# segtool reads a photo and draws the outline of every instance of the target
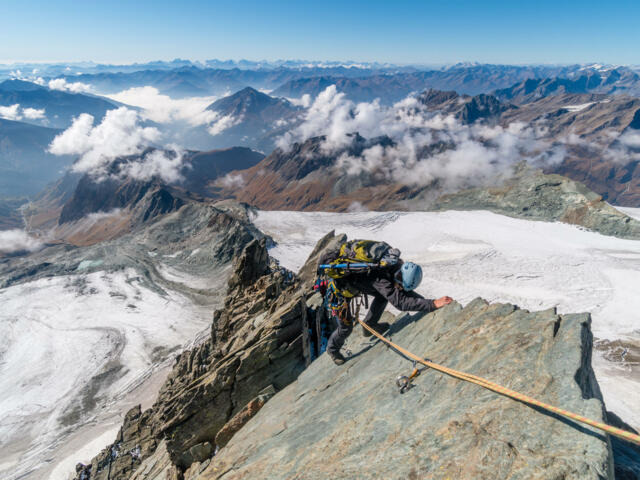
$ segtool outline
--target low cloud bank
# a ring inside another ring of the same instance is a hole
[[[183,166],[184,154],[178,146],[170,145],[161,149],[157,149],[162,136],[158,128],[141,125],[140,114],[123,106],[117,109],[108,111],[100,124],[94,126],[94,116],[87,114],[82,114],[76,118],[71,126],[53,140],[49,147],[49,152],[58,155],[80,155],[79,159],[73,164],[72,171],[89,174],[98,181],[111,177],[129,177],[146,181],[156,176],[169,183],[180,180],[180,171]]]
[[[25,108],[21,108],[19,104],[15,104],[8,106],[0,106],[0,118],[11,120],[18,121],[25,119],[30,120],[38,120],[45,119],[45,109]]]
[[[217,181],[221,185],[228,188],[241,189],[245,186],[246,183],[242,174],[237,174],[229,173]]]
[[[72,93],[90,93],[94,91],[92,85],[81,82],[69,82],[63,78],[51,79],[46,85],[51,89],[54,90],[66,91]],[[45,83],[44,80],[40,79],[42,81],[42,85]]]
[[[125,104],[142,108],[141,118],[163,124],[183,121],[192,126],[196,126],[208,124],[215,120],[217,113],[205,109],[218,98],[214,96],[183,98],[185,99],[173,99],[167,95],[160,94],[157,88],[150,86],[132,88],[112,95],[107,95],[107,97]]]
[[[217,112],[210,112],[215,114],[215,121],[209,126],[207,130],[211,136],[215,136],[220,134],[224,131],[242,122],[243,116],[235,117],[231,115],[222,116],[218,116]]]
[[[218,135],[243,121],[242,116],[237,117],[230,115],[222,115],[206,108],[219,98],[218,96],[192,97],[181,99],[174,99],[167,95],[161,94],[157,88],[150,86],[132,88],[106,97],[125,104],[141,108],[141,118],[165,125],[180,123],[185,123],[192,127],[205,126],[208,133],[213,136]]]
[[[426,185],[438,179],[446,188],[481,184],[500,175],[511,174],[514,165],[526,159],[529,163],[538,166],[547,166],[560,163],[566,155],[566,146],[560,142],[553,142],[545,138],[544,124],[529,125],[514,123],[506,127],[476,123],[469,125],[463,124],[454,117],[427,110],[415,97],[408,97],[390,107],[383,106],[378,101],[357,103],[348,100],[344,94],[337,91],[335,86],[330,86],[317,97],[307,111],[303,122],[278,140],[278,146],[287,151],[294,142],[301,142],[311,137],[324,136],[322,147],[327,153],[338,152],[353,141],[352,133],[357,132],[368,140],[387,135],[394,143],[388,146],[376,145],[366,149],[357,157],[342,153],[335,168],[350,175],[371,174],[378,178],[408,184]]]
[[[72,93],[95,93],[92,85],[81,82],[70,82],[63,78],[58,78],[47,81],[43,78],[35,75],[38,71],[34,69],[31,76],[23,76],[21,71],[19,70],[11,72],[11,77],[20,80],[31,82],[44,87],[47,87],[52,90],[66,91]]]
[[[6,254],[7,253],[12,253],[22,251],[28,251],[32,252],[38,250],[44,246],[43,242],[27,233],[26,231],[18,229],[13,229],[11,230],[0,231],[0,253]]]

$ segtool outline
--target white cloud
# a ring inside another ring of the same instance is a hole
[[[180,172],[184,164],[184,152],[176,146],[171,146],[169,150],[154,150],[146,154],[140,159],[136,161],[123,164],[120,168],[120,174],[139,180],[149,180],[154,177],[158,177],[169,183],[173,183],[182,179]]]
[[[218,97],[211,96],[177,99],[161,94],[157,88],[149,86],[136,87],[111,95],[107,95],[107,97],[125,104],[142,108],[141,117],[158,123],[172,123],[178,121],[183,121],[188,123],[192,126],[204,125],[214,121],[217,116],[216,112],[205,109]]]
[[[23,114],[25,118],[33,120],[40,119],[44,119],[45,117],[45,109],[26,108],[24,109],[23,110]]]
[[[11,120],[20,120],[22,117],[19,110],[20,105],[18,104],[7,106],[0,106],[0,118]]]
[[[242,116],[236,117],[229,115],[218,117],[213,124],[209,126],[208,131],[212,136],[218,135],[224,131],[242,122],[243,118]]]
[[[427,110],[415,97],[409,97],[389,107],[382,106],[378,101],[358,103],[349,100],[332,85],[318,96],[308,109],[301,124],[278,139],[278,146],[286,150],[295,142],[301,142],[312,137],[324,136],[321,146],[327,153],[338,153],[353,142],[352,134],[356,132],[367,139],[383,136],[389,137],[394,143],[389,146],[376,145],[365,149],[359,156],[353,156],[343,153],[338,159],[334,168],[351,175],[367,174],[376,178],[408,184],[425,185],[437,180],[445,187],[480,184],[503,174],[510,174],[514,165],[524,159],[537,166],[546,166],[563,161],[567,148],[562,143],[554,144],[545,138],[545,125],[513,123],[505,127],[475,123],[471,125],[463,124],[454,117]]]
[[[20,251],[35,251],[43,247],[43,242],[27,233],[26,231],[17,229],[0,231],[0,253],[10,253]]]
[[[245,181],[242,174],[237,174],[229,173],[223,177],[219,181],[219,183],[228,188],[234,188],[239,189],[245,187]]]
[[[115,160],[122,157],[141,155],[144,150],[160,141],[161,135],[157,128],[141,126],[138,113],[125,107],[108,111],[100,124],[95,127],[93,115],[81,114],[66,131],[55,137],[49,147],[50,152],[57,155],[81,155],[72,168],[76,172],[89,173],[95,178],[100,180],[112,176],[127,176],[138,179],[149,179],[155,175],[170,183],[179,179],[179,172],[185,156],[177,146],[170,146],[168,152],[153,150],[140,157],[114,165]]]
[[[301,96],[303,97],[297,98],[286,98],[287,101],[296,106],[300,106],[306,108],[308,108],[311,104],[312,103],[310,94],[305,94]]]
[[[8,106],[0,106],[0,118],[17,121],[21,120],[25,118],[31,120],[45,119],[45,109],[25,108],[21,108],[19,104],[16,104]]]
[[[53,79],[48,82],[48,87],[53,90],[57,90],[66,91],[73,93],[84,93],[91,92],[93,89],[91,85],[85,83],[79,82],[69,82],[63,78],[56,78],[58,79]]]
[[[621,135],[618,139],[624,146],[632,148],[640,149],[640,131],[636,130],[628,130]]]
[[[589,142],[586,146],[599,153],[606,159],[623,165],[632,161],[636,161],[640,160],[640,131],[636,130],[628,130],[620,134],[616,132],[610,133],[609,137],[611,144],[605,147]]]

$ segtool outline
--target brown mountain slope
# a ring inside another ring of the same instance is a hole
[[[565,156],[561,163],[548,164],[545,172],[560,174],[583,183],[610,203],[628,206],[640,206],[640,170],[633,156],[638,154],[621,140],[640,131],[640,100],[628,97],[587,94],[554,95],[521,105],[502,104],[491,95],[461,96],[453,92],[439,92],[431,90],[419,96],[417,101],[431,111],[453,116],[460,125],[475,125],[500,126],[506,130],[515,125],[527,125],[536,135],[536,139]],[[339,159],[344,154],[357,158],[365,149],[375,145],[382,147],[394,145],[394,141],[385,137],[368,140],[352,133],[351,144],[343,149],[327,151],[322,147],[323,137],[317,137],[292,146],[289,151],[276,150],[254,167],[232,173],[233,184],[210,184],[209,193],[215,197],[232,197],[268,209],[323,210],[344,211],[362,205],[370,209],[402,208],[402,204],[418,196],[432,200],[442,192],[438,180],[427,184],[412,183],[412,177],[407,173],[408,181],[400,183],[376,170],[345,174],[345,162]],[[429,162],[431,154],[458,147],[446,142],[423,146],[418,152],[419,162]],[[515,165],[519,158],[509,158]],[[489,181],[485,186],[496,186]]]

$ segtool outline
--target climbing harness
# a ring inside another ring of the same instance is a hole
[[[557,414],[570,419],[590,426],[633,443],[640,445],[640,435],[635,434],[607,424],[593,420],[577,414],[540,401],[477,376],[445,367],[429,360],[421,358],[387,339],[365,323],[360,318],[356,316],[357,321],[367,330],[373,335],[402,355],[414,361],[432,369],[436,370],[458,379],[473,383],[482,387],[500,394],[543,409]],[[411,381],[420,372],[413,373],[407,378],[406,385],[410,385]],[[404,391],[406,391],[411,387],[405,387]],[[396,382],[400,384],[400,377]],[[414,372],[417,370],[414,365]],[[403,379],[402,386],[405,385]]]

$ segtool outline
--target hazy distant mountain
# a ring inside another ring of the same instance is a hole
[[[379,71],[357,68],[335,67],[322,68],[318,67],[252,69],[230,68],[200,68],[193,65],[169,70],[150,69],[131,72],[106,72],[64,76],[69,82],[81,82],[93,85],[99,91],[105,93],[114,93],[134,87],[153,86],[162,93],[175,97],[184,97],[208,95],[223,95],[250,86],[254,88],[271,90],[293,79],[305,78],[323,75],[350,76],[364,76],[377,73]]]
[[[103,64],[91,62],[49,63],[34,63],[0,64],[0,79],[15,77],[17,72],[48,78],[58,77],[64,75],[74,76],[81,74],[114,73],[127,73],[151,70],[172,70],[182,68],[196,68],[258,70],[292,69],[307,70],[313,68],[331,70],[332,74],[339,72],[345,76],[361,76],[369,72],[393,72],[421,70],[426,67],[408,66],[401,66],[388,63],[343,61],[319,61],[297,60],[260,61],[242,60],[223,60],[213,59],[202,62],[176,58],[170,61],[155,61],[127,64]]]
[[[353,101],[370,101],[379,97],[383,103],[392,103],[402,99],[412,92],[418,92],[426,89],[453,90],[459,93],[474,95],[481,93],[488,93],[498,88],[504,88],[529,78],[544,78],[569,75],[579,70],[580,66],[560,67],[537,66],[482,65],[458,65],[443,69],[368,76],[359,78],[349,78],[325,75],[320,77],[291,80],[273,91],[272,94],[289,98],[301,98],[305,93],[315,97],[329,85],[335,84],[338,90],[345,93]]]
[[[561,77],[566,78],[588,72],[606,72],[607,68],[600,66],[526,66],[471,64],[458,64],[444,68],[421,68],[367,63],[361,64],[346,62],[306,62],[290,61],[276,62],[224,61],[211,60],[201,64],[183,61],[173,63],[141,64],[134,68],[118,68],[114,66],[95,67],[89,72],[60,75],[71,82],[81,82],[93,85],[97,90],[106,93],[115,93],[132,87],[153,86],[159,89],[162,93],[177,97],[209,95],[223,95],[249,86],[256,89],[274,90],[273,95],[291,98],[298,98],[305,94],[316,95],[330,84],[335,84],[354,101],[370,101],[378,97],[385,103],[396,102],[412,92],[417,92],[430,88],[474,95],[508,87],[528,79]],[[607,69],[613,71],[633,71],[629,69]]]
[[[118,107],[115,103],[103,98],[79,93],[71,93],[51,89],[29,82],[13,79],[0,83],[0,106],[9,106],[17,104],[22,108],[45,109],[44,118],[25,121],[58,128],[66,128],[72,123],[72,119],[82,113],[89,113],[99,120],[104,116],[107,111]]]
[[[37,193],[48,183],[59,177],[63,171],[71,162],[71,158],[66,156],[55,156],[46,152],[47,147],[60,130],[33,125],[21,122],[0,119],[0,196],[16,196],[31,195]]]
[[[211,104],[207,109],[218,113],[218,122],[228,122],[231,126],[214,136],[214,140],[221,146],[241,145],[259,149],[268,153],[274,148],[274,141],[277,136],[282,134],[296,123],[303,108],[294,105],[285,99],[272,97],[249,87],[247,87],[232,95],[223,98]],[[212,130],[210,127],[211,133],[215,133],[215,122]]]
[[[568,78],[543,78],[528,79],[507,88],[496,90],[495,95],[502,100],[507,100],[517,103],[527,103],[551,95],[574,93],[589,93],[626,94],[640,97],[640,75],[626,67],[607,70],[589,70],[576,73]]]

